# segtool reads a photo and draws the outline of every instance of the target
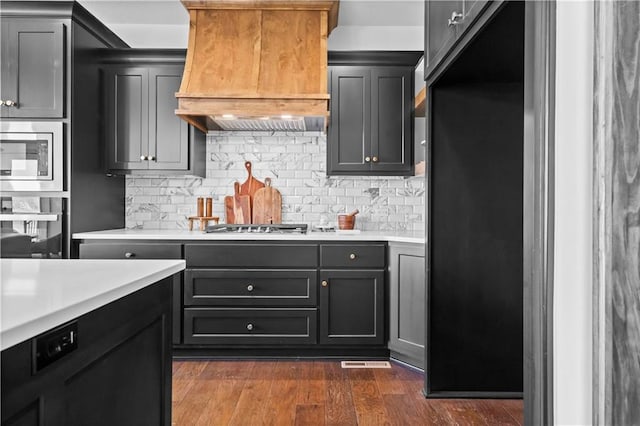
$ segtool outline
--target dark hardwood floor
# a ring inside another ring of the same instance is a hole
[[[392,362],[392,369],[342,369],[339,361],[174,361],[173,366],[173,425],[409,425],[519,425],[523,423],[523,400],[426,400],[421,393],[423,378],[421,373]]]

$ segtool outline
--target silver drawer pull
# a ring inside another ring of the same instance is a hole
[[[355,260],[357,256],[355,255],[357,254],[351,253],[349,256],[349,257],[351,260]]]
[[[254,286],[251,284],[250,283],[247,287],[247,292],[248,290],[250,292],[254,290]]]
[[[246,328],[250,331],[253,330],[253,324],[249,323]]]
[[[126,252],[125,255],[126,258],[131,258],[135,257],[135,253],[130,252]]]

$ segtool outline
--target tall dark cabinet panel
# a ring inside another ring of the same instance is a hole
[[[185,51],[172,50],[129,49],[125,51],[115,51],[104,59],[105,63],[103,67],[105,103],[107,169],[117,174],[125,173],[152,174],[157,172],[205,176],[205,135],[188,124],[176,115],[177,103],[175,93],[179,91],[184,67]]]
[[[327,144],[327,175],[410,175],[413,171],[413,73],[415,66],[421,55],[411,52],[372,52],[368,53],[342,52],[329,52],[331,105]]]
[[[478,36],[428,89],[431,97],[428,136],[431,141],[428,213],[428,237],[429,247],[427,273],[428,286],[426,314],[427,324],[425,389],[426,397],[517,397],[522,395],[523,385],[523,172],[524,98],[524,3],[513,2],[501,9]]]
[[[1,19],[2,74],[0,88],[0,98],[3,103],[0,107],[0,117],[23,118],[64,118],[65,38],[65,25],[61,20],[39,19]]]
[[[95,36],[95,33],[83,25],[75,24],[72,41],[75,48],[73,58],[73,90],[70,97],[71,123],[71,162],[70,186],[71,190],[70,205],[71,220],[69,229],[71,233],[118,228],[125,227],[124,178],[117,176],[107,176],[104,172],[103,130],[104,126],[101,100],[101,75],[97,64],[105,47],[105,41]]]

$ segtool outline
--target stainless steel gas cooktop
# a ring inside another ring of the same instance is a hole
[[[211,225],[207,227],[206,232],[209,233],[235,232],[240,233],[298,233],[303,234],[307,233],[308,224],[219,224],[217,225]]]

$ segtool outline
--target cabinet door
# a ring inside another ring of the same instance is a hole
[[[327,147],[327,174],[361,174],[370,170],[370,116],[371,103],[370,98],[370,68],[354,66],[333,66],[331,70],[331,96],[330,119]]]
[[[454,44],[457,36],[456,24],[449,23],[453,13],[459,14],[463,14],[463,2],[461,1],[426,1],[425,6],[425,78],[428,77],[442,59]]]
[[[472,25],[480,15],[484,9],[489,3],[489,0],[464,0],[463,9],[463,18],[457,26],[456,30],[457,32],[457,37],[462,36]]]
[[[56,21],[32,19],[27,20],[17,19],[2,19],[2,72],[0,94],[0,100],[14,102],[15,106],[0,106],[0,117],[37,118],[60,118],[64,116],[64,71],[65,67],[64,24]]]
[[[371,69],[371,117],[371,170],[376,173],[411,174],[413,169],[412,152],[413,136],[411,115],[413,95],[413,70],[405,67],[377,67]]]
[[[351,345],[368,344],[384,344],[384,270],[321,270],[320,305],[320,343],[325,344]]]
[[[147,161],[149,140],[148,83],[148,72],[147,68],[125,67],[114,67],[105,69],[106,123],[106,139],[108,168],[117,170],[138,169],[148,169],[149,160]]]
[[[150,67],[149,72],[149,158],[148,165],[149,169],[178,170],[186,170],[189,166],[189,131],[187,122],[176,116],[177,102],[175,95],[179,90],[182,78],[183,66]]]
[[[422,369],[424,365],[425,318],[425,266],[424,245],[402,245],[393,243],[389,248],[389,346],[392,356]]]

